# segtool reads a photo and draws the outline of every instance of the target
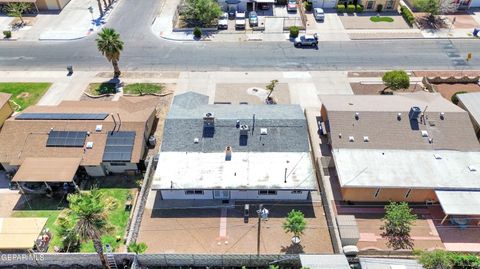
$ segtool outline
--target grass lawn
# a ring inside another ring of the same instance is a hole
[[[96,96],[104,94],[115,94],[116,92],[116,84],[114,83],[104,82],[106,83],[92,83],[88,85],[87,92],[88,94]]]
[[[393,18],[389,17],[373,16],[371,18],[370,16],[370,21],[375,22],[393,22],[394,20]]]
[[[0,83],[0,92],[3,92],[12,94],[11,101],[13,102],[13,106],[17,111],[21,111],[27,107],[36,104],[38,101],[45,93],[50,87],[52,83]]]
[[[129,94],[137,94],[141,95],[146,94],[150,94],[154,93],[158,94],[163,92],[165,88],[165,85],[161,84],[147,83],[133,83],[135,84],[130,84],[125,86],[123,90],[124,93]]]

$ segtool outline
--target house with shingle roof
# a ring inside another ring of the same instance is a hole
[[[440,202],[446,214],[458,214],[459,210],[467,215],[480,215],[480,147],[467,112],[443,98],[438,94],[420,92],[404,94],[367,96],[369,95],[343,95],[321,96],[322,105],[321,112],[326,134],[330,143],[333,162],[329,162],[335,169],[343,200],[368,202],[381,201]]]
[[[122,98],[115,102],[104,102],[92,101],[64,101],[56,106],[32,106],[7,120],[0,133],[0,163],[6,171],[16,171],[13,181],[20,182],[71,182],[79,168],[83,170],[90,176],[104,176],[111,173],[121,173],[138,170],[146,151],[148,139],[151,132],[156,113],[156,100],[150,97]]]
[[[10,101],[11,94],[0,92],[0,128],[2,127],[6,119],[7,119],[12,115],[14,111],[11,105],[9,99]]]
[[[316,190],[316,178],[311,161],[306,119],[299,105],[243,105],[209,104],[207,96],[191,92],[175,96],[164,125],[164,135],[152,187],[162,199],[174,199],[271,200],[283,199],[290,200],[304,200],[309,198],[310,191]]]

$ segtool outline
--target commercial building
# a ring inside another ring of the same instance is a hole
[[[33,106],[7,120],[0,133],[0,163],[6,171],[17,171],[12,181],[23,182],[71,182],[79,168],[91,176],[104,176],[110,173],[136,172],[141,164],[147,148],[148,141],[156,114],[155,99],[148,97],[137,97],[133,98],[122,98],[118,101],[114,102],[82,101],[64,101],[56,106]]]
[[[164,126],[164,136],[152,187],[163,200],[173,199],[266,200],[305,200],[309,198],[310,191],[318,189],[310,155],[306,121],[302,109],[297,105],[238,105],[208,104],[208,96],[189,92],[175,97]]]

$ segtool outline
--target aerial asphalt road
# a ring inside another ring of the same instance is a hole
[[[408,70],[429,69],[452,69],[463,70],[480,69],[480,40],[417,40],[411,39],[399,40],[375,41],[322,42],[317,49],[306,48],[302,49],[294,48],[290,42],[254,42],[232,43],[202,42],[179,42],[164,40],[158,37],[152,32],[150,27],[161,1],[156,0],[121,0],[107,25],[119,31],[125,44],[120,63],[123,70],[135,71],[174,70],[193,71],[226,70],[379,70],[399,68]],[[63,70],[68,65],[73,65],[76,70],[106,70],[111,68],[105,58],[97,51],[93,35],[83,39],[74,41],[42,42],[0,42],[0,70]],[[468,52],[473,53],[473,59],[468,62],[464,61]]]

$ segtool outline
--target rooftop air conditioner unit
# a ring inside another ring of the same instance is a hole
[[[87,150],[88,149],[92,149],[93,148],[93,144],[95,143],[92,142],[87,142],[86,145]]]

